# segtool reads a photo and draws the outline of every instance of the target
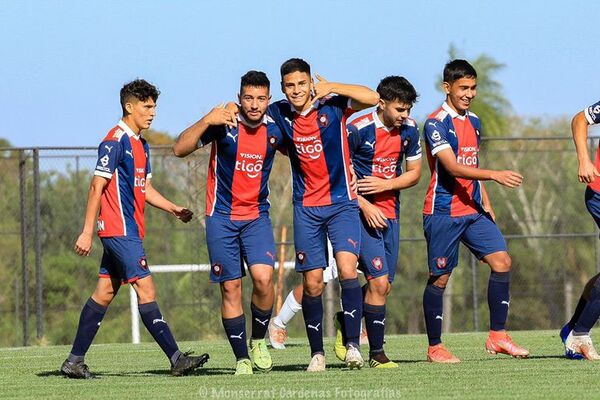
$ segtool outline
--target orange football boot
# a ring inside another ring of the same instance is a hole
[[[488,353],[493,354],[504,354],[509,355],[516,358],[527,358],[530,352],[514,343],[509,335],[504,331],[490,331],[488,338],[485,344],[485,347]]]
[[[427,361],[434,363],[458,363],[461,361],[447,350],[444,345],[441,343],[434,346],[429,346],[428,348]]]

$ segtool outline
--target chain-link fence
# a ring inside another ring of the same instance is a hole
[[[36,148],[32,149],[0,149],[1,186],[0,233],[0,278],[5,284],[0,296],[0,347],[36,343],[66,344],[72,342],[81,308],[94,289],[101,252],[100,241],[95,241],[92,256],[85,258],[78,257],[72,249],[82,227],[89,183],[96,159],[96,148]],[[600,251],[597,230],[583,203],[584,186],[576,180],[577,161],[570,138],[503,138],[483,141],[480,155],[481,168],[515,169],[525,176],[523,187],[509,190],[493,183],[486,183],[499,226],[506,236],[513,261],[512,296],[509,329],[534,329],[557,328],[568,318],[585,283],[600,267]],[[155,147],[152,151],[153,185],[170,200],[195,210],[197,218],[185,225],[157,209],[147,208],[145,247],[150,264],[208,264],[203,218],[208,152],[201,150],[182,160],[175,158],[169,148]],[[422,182],[402,194],[401,239],[398,272],[388,304],[387,333],[423,332],[422,291],[428,274],[421,213],[429,172],[424,161]],[[221,336],[219,288],[208,282],[208,274],[200,272],[155,274],[160,307],[179,340],[191,340]],[[487,330],[488,312],[486,297],[489,268],[475,260],[465,248],[461,248],[460,263],[446,292],[444,327],[446,331]],[[291,193],[289,164],[283,156],[277,157],[270,181],[271,214],[276,241],[280,241],[281,226],[286,226],[289,233],[282,243],[286,260],[293,260]],[[97,342],[131,341],[129,293],[121,293],[113,303],[98,335]],[[299,275],[290,270],[286,275],[284,294],[301,280]],[[291,335],[304,335],[300,316],[290,325]],[[245,298],[249,303],[251,281],[245,280]]]

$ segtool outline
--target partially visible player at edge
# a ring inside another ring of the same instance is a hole
[[[210,280],[220,284],[222,299],[221,309],[223,326],[237,361],[235,375],[253,374],[253,367],[263,372],[272,369],[272,360],[265,341],[265,335],[271,316],[274,298],[273,273],[275,247],[272,226],[269,216],[268,181],[276,150],[281,149],[283,137],[278,127],[266,113],[270,98],[270,83],[264,72],[250,71],[241,78],[239,97],[239,112],[237,119],[233,110],[217,107],[181,134],[173,148],[175,155],[183,157],[212,142],[206,193],[206,235],[211,267]],[[244,261],[248,267],[253,285],[251,305],[252,329],[249,354],[246,342],[246,322],[242,302],[242,278],[245,274]]]
[[[453,269],[457,266],[459,243],[463,242],[477,258],[490,266],[491,271],[487,291],[490,314],[490,329],[485,348],[491,354],[503,353],[516,357],[527,357],[529,352],[515,344],[505,330],[509,304],[509,287],[512,262],[507,250],[505,240],[495,222],[495,217],[486,190],[480,181],[491,180],[511,188],[518,187],[522,182],[522,175],[508,170],[501,171],[480,169],[478,156],[481,131],[481,122],[475,114],[469,111],[469,107],[476,95],[477,85],[477,75],[475,70],[466,60],[453,60],[444,66],[442,87],[447,96],[443,105],[429,116],[424,126],[424,136],[430,169],[432,174],[424,205],[424,232],[427,243],[428,262],[430,277],[424,290],[423,303],[429,347],[427,357],[430,362],[456,363],[461,361],[445,348],[441,340],[443,312],[443,294]]]
[[[296,256],[296,271],[303,274],[302,309],[311,350],[311,359],[307,371],[325,371],[322,324],[323,320],[323,270],[327,265],[327,237],[331,240],[339,273],[348,349],[345,361],[349,368],[361,368],[364,362],[359,350],[360,323],[362,312],[362,292],[357,276],[357,262],[360,245],[360,223],[356,195],[350,187],[351,175],[350,158],[346,130],[346,119],[355,111],[376,105],[379,100],[378,94],[367,87],[329,82],[316,74],[317,83],[313,82],[309,64],[302,59],[294,58],[283,63],[280,69],[282,90],[287,99],[271,104],[269,112],[285,134],[292,169],[294,217],[294,237]]]
[[[89,256],[92,249],[92,237],[97,215],[98,233],[104,248],[96,289],[83,308],[72,350],[61,367],[61,372],[68,377],[88,379],[94,377],[84,362],[84,358],[98,330],[109,305],[116,295],[121,285],[131,283],[137,294],[141,319],[152,336],[170,360],[172,375],[186,375],[209,360],[208,355],[194,356],[180,352],[168,325],[164,320],[156,301],[155,288],[145,255],[142,240],[144,236],[144,207],[146,203],[169,213],[184,222],[190,221],[193,214],[190,210],[174,204],[162,196],[151,184],[151,171],[148,145],[141,135],[141,131],[149,128],[156,114],[156,102],[160,92],[145,80],[135,80],[123,86],[120,93],[123,116],[118,125],[111,129],[98,148],[98,160],[89,190],[84,227],[75,245],[75,251],[81,256]]]
[[[578,359],[585,358],[589,360],[600,360],[600,356],[595,349],[589,333],[600,316],[600,282],[598,273],[589,280],[585,287],[571,319],[560,331],[560,336],[565,346],[565,354],[567,358]],[[580,182],[587,184],[585,195],[585,201],[586,207],[596,223],[600,228],[600,178],[600,151],[596,152],[594,164],[591,162],[587,146],[587,136],[588,126],[600,123],[600,100],[575,115],[572,121],[572,133],[576,148],[579,166],[578,171],[578,178]]]

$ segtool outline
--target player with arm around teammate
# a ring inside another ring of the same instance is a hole
[[[360,221],[356,195],[351,188],[350,158],[346,132],[346,119],[355,111],[376,105],[379,100],[378,94],[367,87],[330,82],[317,75],[317,83],[313,82],[309,64],[297,57],[283,63],[281,67],[281,87],[286,99],[272,104],[268,110],[285,135],[293,176],[294,237],[296,256],[296,271],[303,274],[302,309],[311,350],[311,359],[307,371],[325,371],[322,328],[323,318],[323,305],[321,296],[323,289],[323,270],[327,265],[327,237],[331,241],[339,275],[348,349],[345,361],[349,368],[361,368],[364,362],[359,350],[360,322],[362,311],[362,293],[357,276],[357,263],[360,246]]]
[[[250,71],[241,78],[238,114],[228,108],[217,107],[181,134],[173,148],[176,157],[184,157],[201,147],[211,144],[211,149],[206,196],[206,237],[211,266],[210,281],[220,284],[222,299],[221,309],[223,326],[236,359],[236,375],[253,374],[253,368],[262,371],[269,371],[272,367],[272,359],[264,339],[272,311],[274,298],[273,270],[275,259],[275,247],[271,222],[269,216],[268,181],[276,150],[281,149],[283,137],[278,127],[266,113],[270,98],[270,83],[264,72]],[[251,304],[252,329],[249,353],[246,341],[246,323],[242,302],[242,278],[245,274],[244,263],[248,266],[253,285]]]
[[[143,80],[135,80],[123,86],[120,95],[123,117],[99,145],[97,163],[89,191],[83,231],[77,239],[75,250],[80,256],[89,256],[91,252],[93,229],[99,211],[97,222],[98,234],[102,242],[104,250],[96,289],[82,310],[76,335],[71,352],[61,367],[61,372],[69,378],[89,379],[94,377],[84,362],[84,358],[98,330],[109,305],[116,295],[121,285],[130,283],[137,292],[140,316],[146,328],[170,360],[172,375],[186,375],[209,360],[208,355],[194,356],[180,352],[168,325],[164,320],[156,301],[155,288],[142,243],[144,236],[144,207],[146,203],[169,213],[184,222],[188,222],[192,217],[192,212],[165,199],[151,184],[151,171],[148,145],[141,135],[141,131],[149,128],[156,113],[156,103],[159,93],[154,86]]]
[[[430,362],[455,363],[461,361],[449,352],[442,343],[441,336],[443,313],[443,293],[453,269],[457,266],[459,243],[463,242],[476,257],[489,265],[491,270],[488,286],[488,303],[490,311],[490,331],[485,346],[487,351],[492,354],[501,353],[517,357],[527,357],[529,352],[513,342],[505,329],[509,305],[509,288],[512,263],[504,238],[494,220],[494,214],[482,181],[491,180],[511,188],[519,186],[522,182],[522,175],[512,171],[485,170],[479,168],[479,144],[482,127],[479,118],[468,109],[476,95],[477,85],[477,75],[475,70],[466,60],[454,60],[446,64],[443,75],[443,89],[446,94],[446,99],[442,106],[428,117],[423,129],[429,166],[432,173],[424,204],[424,231],[427,245],[429,276],[424,292],[423,303],[429,345],[427,358]]]

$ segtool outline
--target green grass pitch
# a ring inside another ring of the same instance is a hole
[[[326,340],[328,368],[325,373],[308,373],[304,371],[309,359],[309,349],[303,337],[291,340],[286,350],[272,350],[274,361],[273,372],[235,378],[233,356],[226,341],[183,342],[181,348],[210,353],[212,359],[195,375],[177,378],[170,376],[166,359],[155,343],[94,345],[85,359],[91,370],[99,375],[99,380],[66,380],[57,371],[70,348],[63,346],[0,349],[0,398],[73,399],[149,399],[153,398],[240,399],[265,399],[274,398],[303,399],[337,398],[358,399],[407,399],[456,398],[463,399],[600,398],[600,363],[567,360],[562,357],[563,350],[557,331],[537,331],[533,332],[513,332],[513,339],[530,350],[531,357],[523,361],[504,356],[490,356],[483,349],[486,333],[445,334],[444,342],[463,362],[456,365],[433,365],[425,361],[426,340],[424,335],[388,336],[386,347],[388,355],[401,366],[394,370],[376,370],[366,367],[359,371],[345,369],[330,350],[333,342]]]

